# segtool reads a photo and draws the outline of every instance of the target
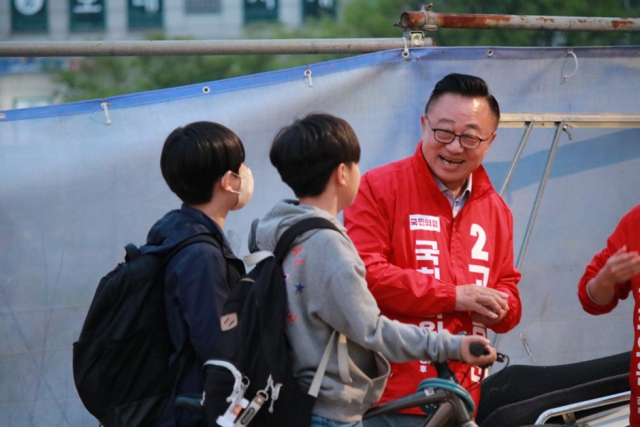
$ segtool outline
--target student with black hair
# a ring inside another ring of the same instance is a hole
[[[229,292],[228,263],[232,265],[238,274],[244,274],[244,264],[233,253],[223,233],[225,220],[230,211],[241,209],[249,202],[253,193],[253,178],[250,170],[245,164],[245,152],[242,142],[236,134],[224,126],[213,122],[199,121],[176,129],[166,138],[160,160],[162,174],[169,187],[183,202],[180,209],[170,211],[154,225],[148,233],[147,244],[140,249],[145,253],[166,253],[187,239],[198,234],[211,234],[219,243],[220,248],[205,242],[192,243],[178,252],[167,264],[164,277],[165,303],[169,333],[174,349],[170,364],[187,355],[174,391],[174,395],[201,394],[203,389],[203,363],[212,357],[217,335],[220,331],[219,319],[222,306]],[[159,424],[163,427],[174,426],[189,427],[206,425],[200,417],[175,406],[171,397]]]
[[[394,321],[382,316],[373,297],[367,288],[364,265],[343,226],[335,216],[354,201],[360,181],[360,146],[354,131],[345,120],[326,114],[311,114],[283,128],[276,136],[270,150],[270,159],[285,183],[293,190],[297,200],[281,200],[259,222],[251,238],[261,250],[273,251],[278,238],[290,227],[302,219],[318,217],[330,220],[339,230],[317,229],[306,232],[297,238],[283,263],[283,269],[286,277],[288,306],[287,333],[292,349],[293,373],[303,390],[308,390],[328,342],[336,330],[343,338],[332,349],[312,414],[311,426],[315,427],[360,426],[363,414],[380,398],[389,374],[389,359],[395,361],[456,359],[475,365],[492,363],[497,355],[486,338],[474,336],[454,336],[447,332],[435,333],[427,329]],[[480,342],[489,352],[487,356],[473,357],[468,349],[472,342]]]

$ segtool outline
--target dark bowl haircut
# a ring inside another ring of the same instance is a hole
[[[161,169],[163,177],[171,190],[187,205],[194,205],[203,204],[211,201],[215,182],[229,170],[238,174],[241,165],[245,159],[245,151],[241,140],[236,134],[226,127],[217,123],[205,121],[198,121],[175,129],[167,138],[162,149],[161,160]]]
[[[360,161],[360,145],[353,129],[345,120],[328,114],[314,113],[300,119],[296,119],[292,124],[281,129],[274,139],[270,151],[270,161],[278,171],[282,180],[293,190],[296,197],[315,197],[320,195],[325,189],[334,170],[342,163],[349,166]]]

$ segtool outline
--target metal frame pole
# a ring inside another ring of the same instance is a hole
[[[520,270],[521,265],[528,247],[529,241],[537,216],[540,204],[556,153],[561,133],[565,126],[565,122],[563,121],[558,123],[552,144],[550,148],[543,176],[542,177],[538,189],[523,241],[519,254],[515,263],[515,267]],[[528,139],[529,134],[533,126],[533,122],[529,122],[521,144],[518,151],[518,156],[514,161],[518,160],[521,153],[520,149],[523,149],[525,140]],[[495,334],[492,344],[497,349],[502,335],[502,334]],[[514,165],[511,166],[513,171]],[[505,188],[504,186],[501,195]],[[486,371],[489,373],[490,369]]]
[[[418,11],[403,12],[396,25],[404,30],[406,36],[395,38],[349,39],[283,39],[215,40],[166,40],[144,41],[87,41],[37,42],[0,42],[0,57],[133,56],[235,55],[306,54],[359,54],[408,47],[409,40],[411,47],[435,46],[431,38],[415,37],[418,32],[435,30],[444,28],[493,29],[565,31],[601,31],[640,32],[640,18],[618,18],[476,14],[433,13],[430,5]]]
[[[554,137],[549,153],[545,167],[544,173],[541,179],[536,196],[529,221],[527,227],[521,249],[515,264],[516,268],[520,269],[525,254],[528,247],[529,241],[537,216],[541,200],[544,193],[554,159],[556,154],[561,132],[564,130],[565,122],[561,121],[557,125],[556,131]]]
[[[352,54],[367,53],[408,47],[406,39],[402,37],[395,38],[349,39],[286,39],[244,40],[165,40],[143,41],[100,41],[78,42],[0,42],[0,57],[70,57],[93,56],[175,56],[198,55],[259,55],[282,54]],[[424,37],[419,40],[419,46],[413,38],[411,47],[433,46],[433,39]]]
[[[534,123],[529,121],[515,155],[512,163],[504,183],[499,193],[502,198],[512,178],[518,163],[521,157],[532,130]]]
[[[559,142],[560,133],[568,128],[640,128],[640,114],[600,114],[596,113],[580,114],[528,113],[502,113],[499,127],[508,128],[526,127],[512,164],[499,194],[502,197],[509,185],[525,146],[534,127],[548,128],[556,125],[556,131],[549,152],[543,176],[541,178],[530,216],[525,234],[515,266],[520,270],[536,220],[539,208]],[[492,345],[498,348],[502,334],[495,334],[492,341]],[[491,372],[492,368],[488,368],[487,374]]]

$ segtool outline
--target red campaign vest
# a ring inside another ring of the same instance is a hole
[[[480,167],[473,174],[472,193],[454,220],[450,203],[438,187],[424,161],[419,144],[414,156],[370,171],[363,176],[359,192],[354,205],[344,211],[345,225],[367,267],[367,282],[380,307],[382,314],[406,323],[410,323],[437,331],[445,329],[455,334],[462,332],[487,336],[485,325],[474,323],[468,313],[453,312],[456,285],[476,284],[499,289],[510,294],[510,308],[508,316],[491,329],[501,333],[510,330],[519,322],[521,311],[517,286],[521,274],[513,266],[512,215],[508,207],[494,190],[484,169]],[[421,380],[436,376],[435,370],[426,360],[406,363],[392,363],[388,383],[380,403],[399,398],[415,392]],[[461,383],[472,395],[477,404],[479,400],[482,370],[462,363],[449,362]],[[422,414],[418,408],[402,412]]]

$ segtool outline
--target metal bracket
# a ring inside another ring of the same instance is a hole
[[[409,53],[409,47],[425,47],[425,37],[423,31],[405,31],[403,39],[404,41],[404,47],[402,55],[405,59],[409,59],[410,54]]]
[[[411,45],[414,47],[419,47],[424,46],[424,33],[420,31],[411,31],[409,32]]]

